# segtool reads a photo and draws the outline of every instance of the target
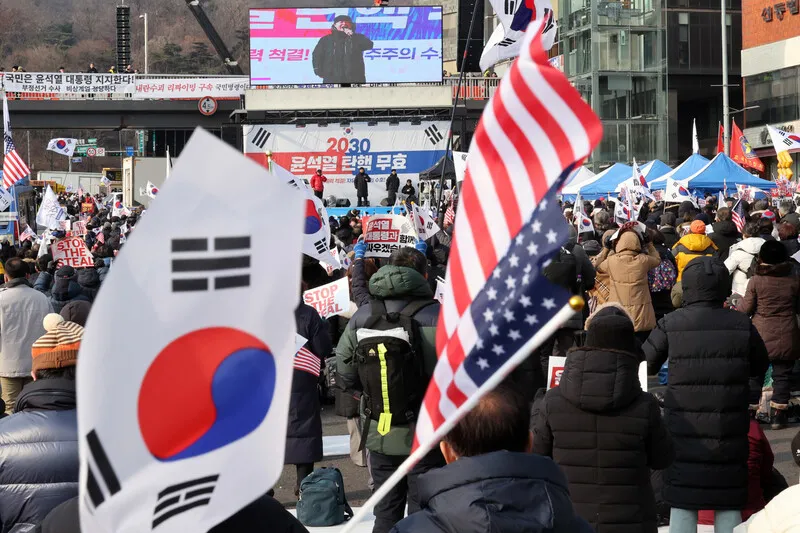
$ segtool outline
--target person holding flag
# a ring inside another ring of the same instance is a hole
[[[4,130],[3,134],[4,148],[3,173],[3,187],[8,189],[21,180],[29,176],[31,172],[28,166],[17,151],[13,141],[10,117],[7,96],[5,92],[3,94],[3,108]]]

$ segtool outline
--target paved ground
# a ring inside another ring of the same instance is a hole
[[[797,484],[800,476],[800,469],[795,465],[790,452],[790,443],[800,428],[800,424],[793,424],[790,428],[779,431],[772,431],[766,426],[762,426],[771,444],[775,457],[775,466],[784,476],[791,486]],[[348,456],[331,458],[317,464],[316,466],[335,466],[341,470],[345,481],[345,486],[348,500],[353,507],[359,506],[371,495],[367,485],[369,477],[367,469],[355,466]],[[294,507],[296,503],[294,492],[295,480],[296,476],[294,466],[286,466],[275,490],[275,497],[284,505],[289,508]],[[347,435],[346,420],[335,415],[332,405],[325,405],[322,412],[323,430],[323,435]],[[658,390],[653,388],[651,382],[651,390]]]

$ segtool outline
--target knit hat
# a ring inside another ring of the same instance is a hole
[[[776,217],[775,213],[769,210],[762,212],[761,217],[763,219],[768,219],[772,221],[775,221]]]
[[[77,300],[73,300],[65,305],[61,310],[60,315],[64,320],[75,323],[83,327],[85,327],[91,308],[91,303],[87,301]]]
[[[674,227],[676,223],[676,217],[674,213],[669,212],[661,215],[660,220],[661,226],[670,226]]]
[[[32,371],[61,368],[76,365],[78,353],[84,330],[80,325],[66,321],[59,314],[51,313],[46,316],[43,323],[47,333],[32,344]]]
[[[706,234],[706,225],[703,221],[699,220],[694,220],[690,226],[690,232],[693,234]]]
[[[625,308],[615,302],[610,302],[599,307],[586,321],[586,335],[585,346],[590,348],[613,349],[640,355],[641,347],[635,336],[634,324],[630,315]]]
[[[787,250],[780,241],[766,241],[761,247],[759,253],[759,259],[763,264],[776,265],[788,261],[789,257]]]
[[[599,242],[595,240],[589,240],[582,244],[585,252],[590,256],[594,256],[599,255],[602,250],[602,248]]]

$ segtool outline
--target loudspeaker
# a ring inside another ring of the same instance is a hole
[[[484,31],[483,27],[484,9],[485,4],[483,0],[459,0],[458,19],[458,32],[457,65],[460,68],[465,49],[467,50],[467,57],[463,68],[464,72],[481,72],[479,63],[484,44]],[[477,11],[471,37],[469,35],[469,27],[477,4]],[[469,41],[469,47],[467,48],[467,41]]]
[[[339,198],[336,203],[336,207],[350,207],[351,203],[349,199],[343,198]]]
[[[130,10],[130,6],[117,6],[116,10],[117,36],[117,50],[116,59],[117,71],[121,73],[127,66],[131,64],[131,33]]]

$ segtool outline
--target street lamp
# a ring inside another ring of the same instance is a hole
[[[144,73],[147,74],[149,73],[148,56],[148,17],[147,12],[139,16],[140,19],[144,19],[144,55],[145,59],[144,66]]]
[[[760,105],[750,105],[752,106],[747,106],[741,109],[729,108],[728,113],[730,115],[738,114],[747,110],[750,110],[760,108]]]

